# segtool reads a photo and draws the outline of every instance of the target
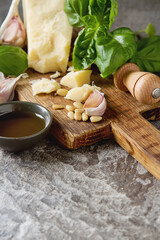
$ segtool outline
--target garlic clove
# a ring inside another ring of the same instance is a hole
[[[15,18],[12,18],[8,26],[5,30],[3,34],[3,42],[9,43],[14,41],[16,38],[16,37],[18,30],[19,25],[17,19],[17,17],[13,17]]]
[[[84,109],[86,114],[89,116],[102,116],[104,113],[107,107],[107,103],[103,93],[102,93],[97,90],[96,90],[92,92],[86,101],[84,105]]]
[[[92,92],[91,92],[90,96],[89,96],[84,105],[84,108],[94,108],[98,107],[100,103],[101,103],[103,99],[103,95],[99,93],[101,92],[97,91],[94,91]]]
[[[26,44],[26,31],[23,23],[19,15],[18,7],[20,0],[13,0],[6,18],[2,24],[0,28],[0,44],[5,44],[22,47]]]
[[[0,103],[2,103],[6,102],[10,100],[13,100],[14,96],[14,92],[16,85],[18,81],[21,77],[25,76],[25,74],[20,74],[18,77],[14,78],[4,78],[3,72],[2,74],[0,71]]]

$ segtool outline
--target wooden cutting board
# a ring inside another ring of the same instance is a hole
[[[160,102],[152,105],[144,105],[138,102],[132,97],[130,93],[125,93],[115,88],[112,78],[106,79],[102,79],[98,73],[94,72],[92,79],[96,85],[101,87],[107,99],[108,107],[101,122],[97,123],[84,122],[72,120],[67,117],[67,112],[65,109],[61,110],[53,110],[52,107],[53,103],[63,105],[72,104],[72,101],[71,101],[59,96],[55,96],[55,94],[42,94],[35,96],[33,96],[31,87],[28,81],[44,77],[50,77],[50,74],[39,74],[29,69],[29,79],[19,81],[16,89],[18,100],[25,101],[35,102],[44,106],[49,110],[50,110],[53,116],[53,123],[51,133],[58,141],[63,146],[69,149],[75,149],[83,146],[90,145],[104,139],[114,138],[124,149],[138,161],[151,173],[158,179],[160,180],[160,132],[152,124],[148,122],[148,119],[152,120],[156,120],[160,119]],[[61,77],[57,79],[60,81]]]

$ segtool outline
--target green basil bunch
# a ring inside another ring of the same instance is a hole
[[[73,55],[73,64],[75,69],[79,70],[86,69],[95,62],[100,71],[103,78],[107,77],[116,71],[120,66],[128,61],[135,62],[142,70],[154,72],[160,72],[160,58],[158,53],[160,48],[160,39],[158,36],[154,36],[155,32],[153,25],[148,25],[145,31],[151,37],[136,42],[135,35],[129,28],[122,27],[110,32],[109,31],[114,21],[118,11],[118,4],[117,0],[65,0],[64,6],[64,10],[68,17],[69,22],[72,26],[77,27],[82,29],[79,33],[77,38],[74,44]]]
[[[73,53],[73,64],[75,69],[79,70],[83,69],[88,68],[91,64],[96,63],[101,73],[101,76],[105,78],[117,70],[117,68],[133,57],[136,52],[137,47],[135,37],[133,32],[128,28],[121,28],[117,29],[112,32],[108,32],[111,26],[114,21],[118,11],[118,4],[117,0],[66,0],[64,6],[64,10],[67,15],[70,24],[76,27],[83,27],[78,36],[75,42]]]

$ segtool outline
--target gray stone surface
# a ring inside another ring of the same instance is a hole
[[[119,240],[124,239],[139,240],[160,239],[160,182],[158,181],[120,147],[113,140],[105,140],[89,147],[85,147],[78,150],[72,151],[62,149],[50,139],[46,139],[30,150],[27,150],[20,153],[9,153],[0,149],[0,239],[3,240],[75,240],[104,240],[112,239]],[[119,13],[113,28],[120,26],[127,26],[135,30],[143,29],[149,22],[153,22],[157,28],[157,32],[160,33],[159,25],[160,19],[160,0],[121,0],[119,3]],[[10,1],[6,0],[4,1],[0,0],[0,22],[4,18]],[[160,123],[156,122],[155,126],[160,129]]]

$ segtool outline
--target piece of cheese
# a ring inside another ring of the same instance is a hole
[[[26,27],[27,31],[28,47],[28,63],[30,67],[41,73],[54,72],[59,71],[66,72],[71,42],[72,32],[72,28],[69,24],[66,14],[64,12],[64,0],[23,0],[23,4],[24,20]]]
[[[60,72],[56,71],[54,74],[50,75],[51,80],[52,79],[57,78],[61,75]]]
[[[33,95],[39,94],[42,93],[50,93],[57,90],[57,89],[61,88],[60,84],[54,80],[50,80],[46,78],[43,78],[41,79],[30,81],[33,93]]]
[[[60,83],[62,83],[60,84],[66,86],[70,88],[80,87],[84,85],[85,84],[90,84],[90,78],[92,71],[93,70],[81,70],[79,71],[75,71],[77,72],[72,71],[67,74],[62,78]]]
[[[94,89],[100,90],[100,88],[94,85],[95,86],[87,85],[89,84],[84,84],[84,85],[80,87],[76,87],[69,90],[65,98],[69,99],[73,101],[80,102],[85,102],[87,98],[88,98],[92,91],[96,90]]]

